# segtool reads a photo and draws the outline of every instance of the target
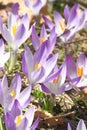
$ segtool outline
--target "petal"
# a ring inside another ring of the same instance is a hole
[[[34,106],[30,107],[28,111],[26,111],[25,115],[23,116],[27,118],[28,122],[28,125],[30,128],[33,122],[35,110],[34,111]]]
[[[76,77],[78,78],[75,78],[71,80],[68,82],[67,82],[63,85],[65,89],[65,91],[71,90],[73,87],[77,86],[81,78],[80,77]],[[69,82],[70,82],[70,83],[69,84]]]
[[[68,5],[66,5],[64,9],[64,16],[66,21],[66,23],[69,17],[70,13]]]
[[[76,25],[76,24],[78,21],[78,17],[77,12],[79,9],[79,5],[77,4],[75,4],[72,9],[69,16],[67,23],[67,28],[71,28]]]
[[[30,86],[26,88],[20,93],[20,94],[18,98],[18,100],[20,104],[22,107],[22,108],[26,108],[29,104],[30,100],[31,88],[31,86]]]
[[[28,30],[29,28],[29,23],[30,25],[29,21],[30,23],[28,15],[29,14],[25,14],[22,19],[21,24],[23,24],[25,28],[25,30]]]
[[[1,80],[0,83],[0,103],[3,107],[4,102],[2,101],[4,101],[3,90],[1,84]]]
[[[58,23],[58,21],[62,21],[63,19],[63,18],[59,12],[55,11],[54,12],[54,20],[57,25]]]
[[[3,67],[6,62],[7,62],[10,57],[10,52],[6,53],[0,57],[0,63],[1,61],[0,66],[2,66]]]
[[[5,96],[8,92],[8,85],[7,76],[5,74],[2,79],[1,85],[2,87],[3,93]]]
[[[31,73],[33,70],[34,65],[33,60],[33,56],[31,51],[29,47],[26,45],[25,48],[24,56],[25,58],[26,66],[28,71],[28,75],[31,75]]]
[[[17,14],[18,14],[19,7],[19,3],[16,3],[12,5],[12,11],[11,12],[16,15]]]
[[[11,33],[12,29],[12,26],[18,23],[17,22],[19,16],[12,13],[11,12],[8,16],[8,28]]]
[[[41,45],[37,51],[35,52],[34,57],[34,64],[39,63],[43,64],[43,61],[44,63],[47,57],[47,50],[46,41],[45,43]]]
[[[0,55],[2,55],[3,54],[5,49],[4,44],[4,43],[3,39],[0,39]]]
[[[18,101],[19,100],[15,100],[13,106],[11,110],[11,113],[14,118],[14,120],[17,116],[21,115],[22,108],[21,107]]]
[[[16,128],[13,117],[12,116],[10,113],[6,113],[5,117],[5,121],[6,127],[8,130],[16,130]]]
[[[47,34],[46,29],[44,24],[43,23],[40,34],[40,38],[46,38],[47,40]]]
[[[13,46],[12,43],[13,43],[13,39],[10,32],[4,24],[2,30],[2,35],[7,42],[11,47]]]
[[[27,118],[23,118],[19,125],[17,126],[16,130],[28,130],[28,127],[27,129],[28,125],[28,121]]]
[[[37,50],[38,49],[40,45],[40,41],[36,31],[34,25],[32,28],[32,37],[31,38],[32,44],[35,50]]]
[[[42,83],[45,79],[44,75],[45,77],[45,71],[43,67],[41,67],[41,68],[37,70],[32,72],[31,75],[30,83],[33,85],[37,84],[38,83]]]
[[[74,61],[71,56],[67,55],[66,58],[67,71],[67,75],[69,79],[70,77],[72,79],[77,77],[77,74],[76,65]]]
[[[43,16],[43,18],[45,21],[48,27],[52,30],[54,26],[54,25],[47,17]]]
[[[72,130],[70,124],[68,122],[68,130]]]
[[[31,130],[35,130],[37,127],[40,121],[40,117],[38,117],[33,124],[31,128]]]
[[[86,130],[86,126],[83,120],[81,119],[79,122],[76,130]]]
[[[77,60],[77,66],[83,66],[84,68],[85,64],[86,56],[83,54],[81,54]]]
[[[23,24],[20,24],[18,28],[17,29],[16,35],[15,36],[15,40],[20,40],[23,36],[25,32],[25,28]]]
[[[47,77],[51,72],[55,66],[57,62],[58,56],[58,54],[55,54],[55,55],[48,59],[44,66],[45,72],[45,76]]]
[[[15,92],[15,96],[19,96],[19,95],[21,88],[21,78],[19,74],[20,73],[16,73],[11,82],[10,89],[10,93],[13,89]]]
[[[52,92],[48,89],[50,88],[44,85],[45,84],[41,84],[41,87],[43,91],[49,94],[50,93]]]

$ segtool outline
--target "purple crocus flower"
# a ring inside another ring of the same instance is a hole
[[[53,69],[56,64],[58,56],[57,54],[56,54],[50,58],[47,57],[47,48],[45,44],[41,44],[43,45],[41,46],[40,47],[34,54],[34,56],[31,51],[28,47],[29,46],[25,46],[25,50],[23,54],[22,61],[22,69],[25,75],[28,77],[30,84],[34,85],[38,83],[41,83],[49,76]]]
[[[47,34],[45,26],[43,25],[41,29],[40,36],[38,36],[34,26],[32,29],[32,37],[31,38],[32,44],[35,50],[37,50],[40,46],[46,42],[47,45],[46,45],[48,49],[48,52],[49,54],[53,52],[52,51],[54,48],[56,41],[56,39],[55,28],[52,29],[50,33],[50,36],[47,35],[49,34]]]
[[[62,42],[66,42],[66,41],[71,39],[74,35],[74,34],[85,26],[87,17],[85,11],[82,12],[80,9],[78,4],[76,4],[72,7],[71,11],[69,10],[68,5],[65,6],[64,11],[64,19],[59,12],[55,11],[54,12],[54,23],[53,23],[47,18],[45,16],[43,17],[46,23],[51,30],[55,25],[55,30],[59,38],[60,35],[60,38],[64,41]]]
[[[1,79],[3,80],[0,80],[0,104],[4,107],[4,111],[6,112],[10,110],[11,109],[13,104],[16,98],[18,100],[22,108],[28,107],[26,106],[29,104],[30,100],[31,86],[30,86],[26,88],[21,92],[20,93],[21,89],[21,78],[19,74],[17,72],[12,80],[10,87],[8,87],[8,83],[6,75],[3,75],[5,76]]]
[[[34,15],[37,16],[39,13],[42,7],[46,4],[47,0],[24,0],[26,6],[31,9]]]
[[[42,90],[48,93],[56,94],[60,94],[64,92],[65,89],[64,89],[63,85],[66,79],[66,63],[62,63],[64,64],[58,69],[57,67],[56,69],[54,68],[53,72],[54,70],[54,74],[50,75],[49,79],[48,77],[47,79],[42,85]]]
[[[5,63],[8,61],[9,58],[10,58],[10,53],[8,52],[7,53],[4,52],[5,51],[4,42],[2,39],[0,39],[0,70],[3,69]],[[5,53],[5,54],[4,53]]]
[[[34,111],[35,113],[33,105],[32,107],[31,107],[27,110],[26,111],[23,115],[21,107],[18,101],[16,99],[15,101],[11,110],[11,111],[6,113],[5,116],[5,120],[6,128],[9,130],[35,130],[39,123],[40,119],[39,116],[33,124],[34,115]]]
[[[86,130],[86,126],[83,120],[81,119],[78,124],[76,130]],[[69,123],[68,124],[68,130],[72,130],[72,129]]]
[[[77,60],[77,63],[75,63],[75,62],[71,56],[69,55],[68,54],[66,58],[67,70],[67,76],[70,82],[71,82],[75,85],[80,88],[81,87],[83,87],[87,86],[87,59],[85,55],[83,54],[81,54]],[[72,87],[71,85],[66,85],[66,90],[69,89],[73,88]]]
[[[29,24],[30,22],[27,14],[25,14],[21,19],[20,16],[18,14],[10,13],[8,17],[8,24],[7,22],[8,27],[7,28],[5,24],[2,24],[1,31],[3,37],[15,53],[21,45],[22,44],[23,44],[30,35],[31,33],[31,29],[29,29]]]

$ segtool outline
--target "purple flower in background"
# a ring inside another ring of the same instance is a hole
[[[24,0],[26,6],[31,9],[33,13],[35,16],[39,15],[39,13],[42,7],[46,4],[47,0]]]
[[[86,126],[83,120],[81,119],[78,124],[76,130],[86,130]],[[66,130],[72,130],[72,129],[69,123],[68,124],[68,129]]]
[[[18,100],[22,108],[22,109],[26,107],[27,107],[28,103],[29,105],[30,100],[31,86],[27,87],[22,91],[21,90],[21,78],[19,74],[17,72],[12,80],[10,87],[8,87],[8,83],[6,75],[3,75],[5,76],[1,79],[3,80],[0,80],[0,104],[4,107],[4,111],[6,112],[10,110],[11,110],[13,104],[16,98]]]
[[[55,67],[53,71],[55,72],[51,74],[53,75],[49,75],[51,76],[48,78],[47,77],[47,81],[44,81],[46,82],[42,84],[42,90],[48,93],[56,94],[60,94],[64,92],[64,88],[63,85],[66,79],[66,65],[64,62],[63,65],[58,69],[57,67],[55,70]]]
[[[33,124],[34,114],[35,111],[33,106],[31,107],[27,110],[26,111],[23,115],[21,107],[18,101],[16,99],[15,101],[11,110],[11,111],[6,113],[5,116],[5,120],[6,128],[9,130],[35,130],[39,123],[40,119],[39,116]]]
[[[4,65],[8,60],[10,57],[10,53],[9,52],[5,53],[4,41],[1,39],[0,40],[0,70],[3,69]]]
[[[83,87],[87,86],[87,59],[85,55],[83,54],[81,54],[77,60],[76,64],[75,62],[71,56],[69,55],[68,54],[66,58],[67,70],[67,76],[70,82],[71,82],[75,85],[80,88]],[[72,87],[70,84],[66,86],[66,90],[73,88]]]
[[[75,4],[70,11],[67,5],[66,5],[64,9],[64,19],[59,12],[55,11],[54,12],[54,23],[53,23],[47,18],[45,16],[43,17],[46,23],[51,30],[55,25],[55,31],[60,38],[65,42],[68,40],[72,39],[72,38],[75,34],[75,33],[81,29],[86,26],[86,24],[87,14],[85,12],[87,11],[81,11],[78,4]]]
[[[48,49],[48,52],[49,54],[53,52],[52,51],[54,48],[56,41],[56,39],[55,28],[52,29],[49,35],[47,34],[45,26],[43,25],[41,29],[40,35],[39,37],[36,31],[34,26],[32,29],[32,37],[31,38],[32,44],[35,50],[37,50],[40,46],[46,42],[47,45],[46,45]]]
[[[29,23],[30,25],[29,21],[30,22],[27,14],[25,14],[22,18],[17,14],[10,13],[8,17],[8,24],[7,22],[8,27],[7,28],[5,24],[2,24],[1,31],[3,37],[11,48],[14,50],[12,51],[17,51],[18,49],[21,45],[22,44],[23,44],[30,35],[31,33],[31,29],[29,29]]]
[[[34,85],[38,83],[41,83],[46,80],[46,79],[50,74],[55,66],[57,61],[58,55],[56,54],[50,58],[49,59],[47,53],[47,48],[45,44],[41,44],[43,45],[41,46],[40,47],[34,54],[34,56],[31,51],[28,47],[29,46],[25,46],[25,50],[23,54],[22,61],[22,69],[25,75],[28,77],[30,84]]]

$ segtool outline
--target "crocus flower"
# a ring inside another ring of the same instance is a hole
[[[11,110],[11,111],[6,113],[5,116],[5,120],[6,128],[9,130],[35,130],[38,125],[38,124],[40,120],[39,116],[33,124],[34,114],[35,111],[33,106],[31,107],[27,110],[26,111],[23,115],[21,107],[18,101],[16,99],[15,101]]]
[[[28,0],[24,0],[26,6],[31,9],[34,15],[37,16],[39,13],[42,7],[46,4],[47,0],[30,0],[32,1]]]
[[[67,74],[68,80],[78,87],[81,88],[79,87],[83,87],[87,86],[87,59],[85,55],[83,54],[81,54],[77,60],[76,64],[75,62],[71,56],[67,55],[66,59],[67,69]],[[66,87],[66,89],[70,89],[73,87],[70,85]]]
[[[8,60],[10,57],[10,53],[9,52],[5,53],[4,41],[1,39],[0,40],[0,70],[3,69],[4,65]]]
[[[40,46],[41,45],[45,43],[45,41],[47,45],[46,45],[48,49],[48,52],[49,54],[53,52],[52,51],[54,48],[56,41],[56,39],[55,28],[52,29],[49,35],[50,35],[49,37],[48,34],[47,34],[45,26],[43,25],[41,29],[40,35],[39,37],[36,31],[34,26],[32,29],[32,37],[31,38],[32,44],[35,50],[37,50]]]
[[[86,13],[84,13],[85,11],[82,12],[79,7],[78,4],[76,4],[72,7],[71,11],[69,10],[68,5],[65,6],[64,11],[64,19],[59,12],[55,11],[54,12],[54,23],[53,23],[47,18],[45,16],[43,17],[46,23],[51,30],[55,25],[55,30],[59,38],[60,35],[60,38],[64,41],[62,42],[66,42],[66,41],[71,39],[77,31],[78,31],[84,27],[85,27],[86,20],[87,18]],[[85,17],[84,19],[82,18]]]
[[[21,90],[21,78],[19,74],[17,72],[12,80],[10,87],[8,87],[8,83],[6,75],[3,75],[5,76],[1,79],[3,80],[0,80],[0,103],[3,107],[5,112],[9,111],[12,107],[13,104],[16,98],[18,100],[22,108],[24,108],[29,104],[30,100],[31,87],[30,86],[25,88],[22,92],[20,92]]]
[[[25,75],[28,77],[30,84],[34,85],[38,83],[42,83],[47,77],[47,75],[48,77],[56,64],[58,56],[57,54],[56,54],[50,58],[49,59],[46,55],[47,53],[47,49],[45,44],[42,44],[42,46],[40,46],[40,48],[36,51],[34,55],[32,53],[28,47],[29,46],[25,46],[25,50],[23,54],[22,63],[22,69]]]
[[[66,65],[64,62],[63,64],[59,69],[57,68],[55,69],[54,67],[54,74],[51,75],[42,85],[42,90],[48,93],[56,94],[60,94],[64,92],[64,88],[63,85],[66,79]]]
[[[86,130],[86,126],[83,120],[81,119],[78,124],[76,130]],[[70,124],[68,122],[68,130],[72,130]]]
[[[3,37],[15,53],[21,45],[22,44],[23,44],[30,35],[31,33],[31,29],[29,29],[29,19],[27,14],[25,14],[21,19],[20,16],[17,14],[10,13],[8,17],[8,24],[7,22],[8,27],[7,28],[5,24],[2,24],[1,31]]]

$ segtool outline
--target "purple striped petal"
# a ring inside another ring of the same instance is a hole
[[[32,28],[32,37],[31,38],[32,44],[35,50],[37,50],[38,49],[40,45],[40,41],[36,31],[34,25]]]
[[[86,126],[83,120],[81,119],[78,124],[77,127],[77,129],[75,130],[86,130]]]
[[[74,79],[73,78],[77,77],[77,73],[75,72],[77,72],[76,67],[76,65],[74,61],[71,56],[67,55],[66,58],[67,71],[67,74],[68,78]]]
[[[64,16],[67,23],[67,21],[70,15],[70,13],[68,5],[66,5],[64,9]]]
[[[6,113],[5,117],[5,121],[6,127],[8,130],[16,130],[16,128],[13,117],[10,113]]]
[[[20,104],[22,107],[22,108],[26,108],[29,104],[30,100],[31,88],[31,86],[30,86],[26,88],[20,93],[20,94],[18,98],[18,100]]]
[[[51,31],[55,25],[46,17],[44,15],[43,18],[45,21],[47,25],[50,29]]]

